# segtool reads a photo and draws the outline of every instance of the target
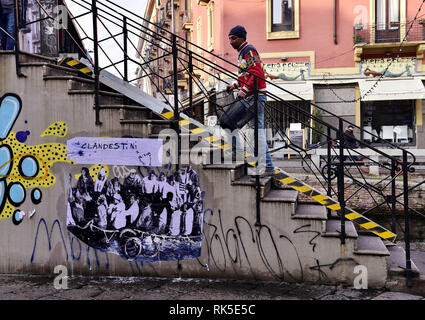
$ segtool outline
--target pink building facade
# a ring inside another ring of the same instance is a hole
[[[234,25],[243,25],[247,31],[247,41],[255,46],[259,52],[269,80],[302,98],[303,100],[291,95],[271,91],[314,114],[317,105],[374,133],[391,142],[414,148],[425,148],[423,128],[423,109],[425,70],[424,50],[425,46],[425,27],[421,0],[341,0],[325,1],[303,0],[274,0],[252,1],[228,0],[174,0],[174,31],[181,36],[216,55],[232,62],[236,62],[237,52],[229,45],[228,32]],[[200,74],[201,79],[211,87],[218,85],[213,78]],[[297,119],[280,119],[282,125],[286,127]],[[336,118],[325,113],[321,115],[326,121],[335,122]],[[306,143],[316,143],[311,134],[306,136]],[[379,143],[367,135],[362,138],[371,143]],[[225,66],[236,73],[236,68]],[[212,62],[220,63],[218,58]]]

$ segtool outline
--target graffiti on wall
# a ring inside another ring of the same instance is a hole
[[[25,143],[30,132],[28,131],[20,131],[16,133],[12,131],[13,126],[18,118],[22,108],[22,102],[19,96],[12,94],[6,94],[1,98],[0,107],[0,219],[12,218],[13,223],[17,225],[22,222],[25,214],[19,207],[29,198],[34,205],[40,204],[42,197],[42,188],[48,188],[53,186],[56,182],[56,178],[50,171],[51,167],[58,162],[74,163],[66,158],[66,145],[59,143],[47,143],[30,146]],[[61,137],[65,137],[68,129],[65,123],[58,121],[49,126],[41,135],[41,137],[54,136]]]
[[[172,173],[165,167],[156,171],[150,168],[142,170],[134,168],[126,170],[128,175],[114,176],[105,170],[105,165],[94,171],[86,167],[82,167],[81,172],[78,176],[69,176],[68,187],[67,224],[68,230],[85,243],[96,249],[115,253],[126,259],[140,261],[173,261],[199,257],[201,253],[203,212],[205,194],[201,189],[199,178],[195,170],[190,166],[185,167],[176,172]],[[143,171],[147,172],[146,176],[140,175]],[[114,166],[113,174],[117,171]]]

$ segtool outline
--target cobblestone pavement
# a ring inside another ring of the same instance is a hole
[[[382,289],[357,290],[353,288],[339,286],[254,282],[221,280],[172,279],[156,278],[110,277],[70,277],[67,281],[68,289],[55,289],[54,282],[54,277],[14,275],[2,275],[0,279],[0,300],[174,300],[300,300],[425,300],[425,296],[394,292]]]

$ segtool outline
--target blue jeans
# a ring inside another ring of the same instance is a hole
[[[262,94],[258,95],[258,134],[259,156],[258,167],[264,167],[264,159],[265,161],[266,169],[273,169],[274,167],[269,151],[266,139],[264,128],[264,107],[267,100],[267,96]],[[232,136],[232,152],[239,158],[244,159],[241,153],[243,149],[240,142],[239,134],[237,133]],[[250,129],[254,130],[255,126],[255,119],[252,119],[248,125]],[[246,142],[251,143],[251,147],[253,150],[255,141],[253,138]],[[242,102],[246,108],[249,108],[249,104],[246,100],[242,100]]]
[[[15,24],[14,9],[12,8],[4,8],[1,10],[0,19],[0,27],[6,31],[11,35],[9,36],[15,37]],[[1,29],[0,32],[1,50],[13,50],[15,45],[15,41],[4,32]]]

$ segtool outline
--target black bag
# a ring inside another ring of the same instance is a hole
[[[253,96],[250,96],[244,99],[244,104],[241,100],[237,100],[233,103],[228,106],[220,116],[218,120],[220,125],[224,129],[229,129],[233,131],[237,129],[240,129],[246,125],[250,121],[254,118],[255,114],[254,101]]]

